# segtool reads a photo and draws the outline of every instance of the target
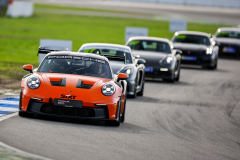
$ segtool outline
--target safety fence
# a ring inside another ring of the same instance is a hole
[[[136,2],[153,3],[171,4],[185,5],[189,5],[204,6],[219,7],[236,8],[240,8],[240,0],[110,0],[113,1],[132,2]]]

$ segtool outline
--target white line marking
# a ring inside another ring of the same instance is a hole
[[[45,160],[52,160],[52,159],[40,156],[30,153],[26,152],[21,150],[8,145],[0,141],[0,146],[2,146],[4,148],[14,151],[19,153],[24,154],[31,157]],[[0,117],[0,122],[7,119],[12,117],[18,115],[18,112],[14,112],[16,113],[13,113],[6,115],[2,117]]]
[[[18,106],[19,102],[20,101],[16,101],[6,100],[0,100],[0,104],[17,104]]]
[[[45,157],[40,156],[30,153],[20,150],[16,148],[10,146],[2,142],[0,142],[0,146],[2,146],[4,148],[17,152],[21,154],[29,156],[33,158],[41,159],[46,160],[53,160]]]
[[[18,108],[14,108],[6,107],[0,107],[0,111],[4,111],[15,112],[19,110]]]
[[[0,117],[0,122],[4,120],[12,117],[18,115],[18,113],[16,111],[15,113],[11,113],[6,115],[2,117]]]

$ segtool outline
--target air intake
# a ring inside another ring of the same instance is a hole
[[[51,85],[54,86],[59,86],[66,87],[66,78],[64,78],[59,81],[50,81]]]
[[[82,80],[79,79],[76,85],[76,89],[77,88],[90,89],[92,88],[90,87],[94,86],[89,84],[84,84]]]

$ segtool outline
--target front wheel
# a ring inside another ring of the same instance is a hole
[[[135,83],[133,95],[129,95],[130,98],[136,98],[137,94],[137,87],[136,83]]]
[[[175,77],[175,81],[179,81],[180,77],[180,67],[178,73],[178,74],[176,78]]]
[[[125,99],[123,112],[121,118],[121,120],[119,121],[124,122],[125,120],[125,115],[126,105],[126,101]]]
[[[138,94],[136,95],[143,96],[144,92],[144,89],[145,81],[142,82],[142,87],[140,92],[136,93]]]

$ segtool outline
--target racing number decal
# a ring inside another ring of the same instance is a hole
[[[76,96],[68,95],[63,94],[62,93],[61,98],[70,99],[75,99]]]

